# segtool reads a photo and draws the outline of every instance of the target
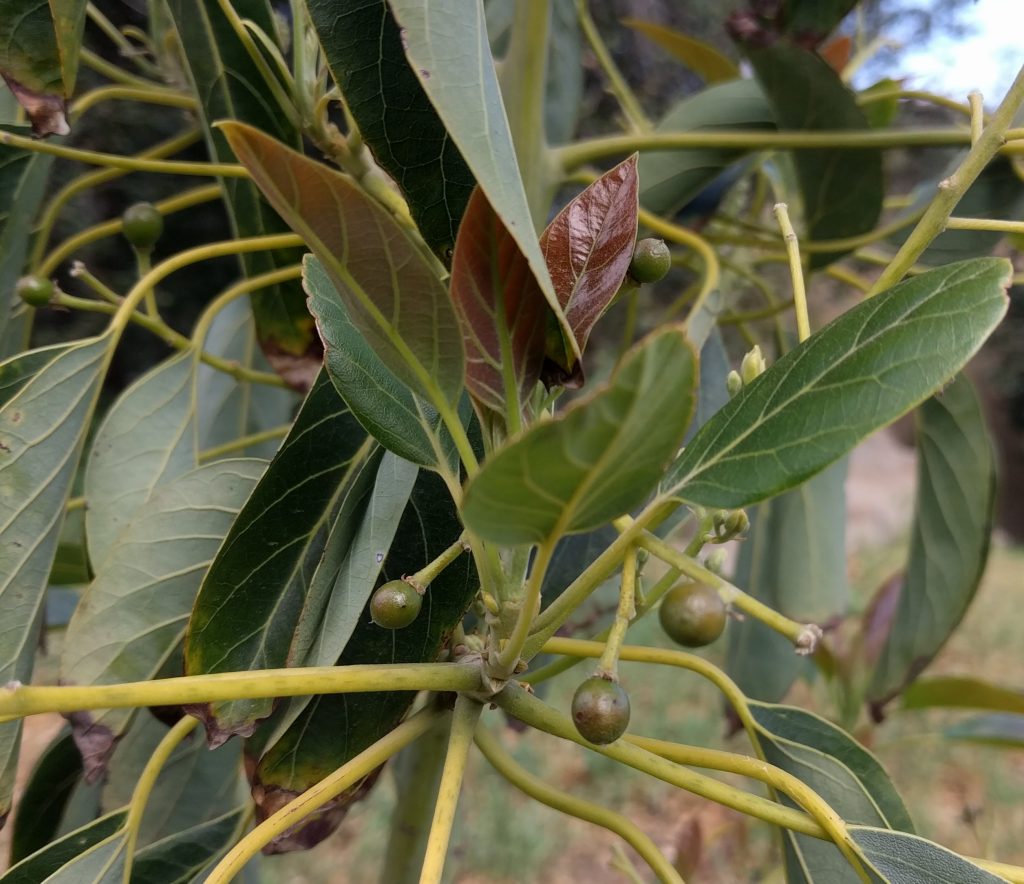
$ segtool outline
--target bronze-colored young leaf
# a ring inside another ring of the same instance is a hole
[[[591,330],[617,293],[629,267],[637,232],[638,191],[637,158],[634,154],[592,183],[560,212],[542,234],[540,242],[556,293],[581,352],[585,349]]]
[[[607,384],[554,419],[534,425],[525,434],[493,455],[467,487],[461,510],[466,526],[486,539],[505,544],[540,543],[553,536],[592,530],[641,503],[657,483],[669,458],[678,450],[693,412],[697,378],[696,358],[682,331],[668,326],[642,341],[625,356]]]
[[[460,324],[466,353],[466,387],[478,406],[501,417],[512,406],[520,410],[539,378],[544,358],[547,319],[550,310],[538,283],[524,255],[481,189],[477,188],[470,199],[458,234],[452,266],[450,292]]]
[[[239,160],[246,166],[270,203],[304,240],[323,265],[345,303],[348,315],[390,370],[416,392],[431,401],[457,402],[463,386],[463,350],[454,310],[433,266],[389,213],[344,174],[304,156],[250,126],[232,122],[220,126]]]
[[[625,18],[621,22],[628,27],[644,35],[674,57],[709,84],[739,79],[741,75],[738,64],[711,45],[654,22]]]

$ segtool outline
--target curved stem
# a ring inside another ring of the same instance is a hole
[[[275,838],[311,815],[326,803],[360,781],[398,752],[428,731],[440,716],[434,711],[423,711],[409,718],[371,746],[347,762],[340,768],[274,813],[242,838],[214,868],[206,879],[207,884],[229,884],[255,855]]]
[[[699,310],[710,293],[718,288],[720,279],[720,267],[717,255],[707,240],[689,229],[667,221],[641,208],[638,214],[640,224],[671,241],[692,248],[700,257],[703,264],[701,283],[690,310],[690,315],[694,315],[695,311]],[[670,318],[671,309],[663,319]]]
[[[798,240],[788,214],[787,204],[779,202],[772,208],[783,234],[793,289],[793,300],[797,324],[798,339],[801,343],[810,337],[810,329],[806,293]]]
[[[197,458],[199,465],[223,456],[264,442],[284,438],[292,428],[292,424],[284,424],[264,431],[242,436],[224,444],[200,451]]]
[[[143,88],[161,88],[163,84],[130,73],[110,63],[89,49],[82,47],[80,51],[80,61],[86,66],[116,83]]]
[[[138,51],[125,36],[93,3],[88,3],[86,9],[86,14],[93,23],[97,25],[118,49],[121,56],[129,60],[145,73],[150,76],[160,76],[159,68],[146,59],[141,57]]]
[[[74,119],[79,118],[90,109],[106,101],[115,100],[123,100],[192,110],[196,109],[196,100],[191,96],[165,88],[153,87],[148,88],[122,85],[105,85],[86,92],[73,102],[70,108],[70,116]]]
[[[635,601],[637,577],[637,555],[635,546],[627,550],[623,561],[621,582],[618,603],[614,620],[609,630],[607,640],[596,671],[597,675],[606,675],[612,679],[617,680],[619,654],[627,630],[631,622],[637,615]]]
[[[558,539],[557,532],[539,547],[531,568],[529,579],[515,624],[506,644],[501,650],[493,674],[498,679],[508,678],[515,669],[526,644],[530,629],[539,610],[543,581]]]
[[[646,833],[624,816],[601,805],[587,801],[553,787],[518,764],[486,728],[479,728],[475,737],[476,745],[492,767],[514,786],[530,797],[565,814],[587,821],[615,833],[630,845],[644,860],[662,883],[669,884],[683,884],[683,879]]]

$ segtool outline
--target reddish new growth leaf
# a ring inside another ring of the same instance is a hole
[[[625,278],[633,250],[637,228],[638,194],[637,156],[636,153],[598,179],[567,205],[551,223],[541,237],[541,246],[560,303],[564,309],[580,350],[584,349],[593,326],[610,304]],[[561,354],[547,354],[568,370],[573,366],[563,364]]]
[[[478,406],[504,416],[508,398],[502,366],[509,359],[520,403],[531,392],[539,377],[544,358],[546,321],[550,310],[524,255],[478,186],[471,197],[461,222],[454,251],[450,287],[466,350],[466,387]]]

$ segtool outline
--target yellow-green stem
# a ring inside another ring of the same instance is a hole
[[[621,585],[616,613],[602,654],[597,669],[596,674],[617,680],[619,652],[623,643],[626,632],[632,620],[637,614],[635,602],[637,575],[637,556],[635,547],[630,547],[623,558]]]
[[[522,597],[517,619],[506,645],[502,648],[492,674],[499,679],[507,678],[514,672],[530,633],[530,628],[539,610],[543,581],[557,542],[558,534],[556,533],[539,547],[533,561],[526,590]]]
[[[161,72],[158,67],[139,55],[139,51],[111,21],[93,4],[89,3],[86,8],[86,13],[90,20],[100,28],[104,33],[117,47],[122,57],[129,60],[150,77],[159,77]]]
[[[980,92],[973,91],[968,94],[968,100],[970,111],[971,143],[975,145],[980,138],[985,125],[985,119],[983,97]]]
[[[90,109],[104,102],[114,100],[130,101],[193,110],[197,106],[194,97],[169,89],[156,87],[145,88],[136,86],[116,85],[105,85],[97,88],[83,94],[71,104],[69,115],[72,121],[77,120]]]
[[[436,558],[414,574],[404,578],[407,582],[421,592],[426,589],[441,572],[467,551],[467,536],[465,533]]]
[[[282,438],[287,435],[291,428],[292,424],[285,424],[264,431],[242,436],[224,444],[206,449],[198,453],[198,462],[202,464],[234,452],[269,441]]]
[[[790,220],[787,205],[780,202],[775,205],[773,209],[783,235],[793,287],[793,297],[799,341],[803,341],[810,337],[810,327],[802,264],[797,236]]]
[[[991,231],[1020,234],[1024,233],[1024,221],[1018,221],[995,219],[951,217],[946,220],[945,228],[953,230],[968,230]]]
[[[140,88],[160,88],[163,84],[130,73],[112,64],[83,46],[80,51],[80,61],[87,67],[117,83]]]

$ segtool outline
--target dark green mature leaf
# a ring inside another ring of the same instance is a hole
[[[674,214],[707,185],[744,155],[744,150],[697,149],[682,151],[646,151],[639,158],[640,204],[656,214]],[[712,131],[719,129],[774,129],[775,118],[760,86],[754,80],[738,80],[713,86],[679,102],[656,125],[656,132]]]
[[[1005,313],[1009,264],[1000,259],[978,259],[937,269],[908,280],[851,309],[784,356],[715,415],[691,441],[666,479],[683,499],[706,506],[727,508],[746,506],[795,487],[852,449],[861,439],[899,417],[952,377],[978,348]]]
[[[31,676],[36,642],[43,613],[46,584],[58,542],[65,505],[78,464],[83,437],[94,408],[107,359],[111,339],[103,335],[66,348],[51,348],[52,359],[40,370],[37,356],[15,357],[11,362],[29,359],[36,373],[0,407],[0,614],[0,683],[11,681],[27,682]],[[20,721],[0,725],[0,821],[8,813],[20,738]],[[0,373],[25,374],[4,364]]]
[[[884,187],[881,151],[869,149],[857,150],[795,150],[793,158],[802,195],[803,211],[803,237],[816,241],[843,238],[866,233],[875,227],[881,211]],[[781,42],[766,48],[751,50],[749,56],[780,129],[806,131],[865,130],[868,123],[853,94],[823,58],[807,49]],[[827,265],[847,252],[812,253],[810,260],[811,269]]]
[[[749,3],[750,9],[734,11],[727,22],[727,27],[737,41],[756,46],[770,45],[782,36],[787,36],[794,42],[808,49],[814,49],[824,41],[856,4],[856,0],[782,0],[776,3],[764,4]]]
[[[556,296],[537,239],[518,166],[491,55],[482,3],[469,4],[457,15],[435,4],[425,4],[418,0],[392,0],[390,5],[402,30],[406,54],[423,87],[482,190],[526,258],[555,317],[575,361],[580,355]]]
[[[189,351],[184,351],[157,366],[133,383],[114,403],[93,438],[86,461],[84,490],[88,505],[85,516],[89,556],[94,568],[100,567],[121,531],[132,522],[138,509],[147,501],[157,486],[164,484],[196,466],[197,456],[193,423],[193,354]]]
[[[544,115],[546,141],[552,145],[564,144],[572,140],[576,132],[580,112],[583,104],[584,70],[582,59],[583,42],[573,0],[554,0],[550,3],[551,15],[546,81]]]
[[[657,482],[668,459],[677,451],[693,413],[696,390],[696,358],[682,331],[669,327],[652,334],[625,355],[608,383],[587,398],[571,405],[562,415],[532,427],[525,434],[493,455],[469,484],[463,499],[462,514],[467,527],[487,539],[506,544],[540,543],[554,536],[591,530],[641,503]]]
[[[410,461],[423,466],[436,467],[439,460],[430,436],[438,429],[439,417],[432,407],[417,396],[387,368],[353,324],[337,291],[320,262],[312,255],[304,259],[303,281],[308,295],[309,309],[315,318],[325,349],[325,367],[335,387],[363,428],[387,449]]]
[[[369,453],[365,434],[338,396],[325,372],[321,371],[284,443],[233,524],[203,582],[188,628],[185,656],[186,674],[196,674],[283,666],[314,567],[318,561],[347,477]],[[272,699],[203,705],[190,710],[203,719],[211,744],[217,745],[235,733],[251,733],[256,721],[270,715]]]
[[[450,293],[460,325],[466,356],[465,386],[479,410],[502,418],[511,409],[521,410],[540,377],[545,353],[547,319],[550,312],[540,287],[524,255],[481,189],[477,188],[470,199],[456,241],[450,284]]]
[[[797,489],[758,506],[747,540],[741,545],[735,583],[766,604],[797,621],[821,623],[844,612],[849,599],[845,547],[845,493],[846,463],[844,459],[816,476]],[[792,642],[750,618],[730,624],[727,671],[749,698],[772,702],[780,700],[797,676],[814,672],[809,659],[795,655]]]
[[[653,22],[627,18],[621,21],[626,26],[644,35],[678,60],[709,84],[738,80],[741,76],[739,65],[709,44]]]
[[[591,330],[616,295],[625,278],[632,256],[637,230],[637,155],[635,154],[594,181],[556,216],[543,233],[540,242],[556,292],[581,352],[585,349]]]
[[[38,884],[43,881],[49,882],[55,880],[52,876],[89,850],[115,836],[122,830],[127,813],[126,809],[120,809],[104,816],[54,841],[39,851],[10,868],[0,879],[3,884]],[[68,880],[65,876],[63,883],[68,884]]]
[[[74,344],[56,344],[19,353],[16,358],[10,358],[0,363],[0,408],[4,405],[51,363],[56,357],[70,349]]]
[[[434,402],[439,397],[456,404],[463,385],[463,352],[453,308],[434,268],[392,216],[347,176],[287,148],[253,128],[232,122],[221,126],[234,151],[269,200],[318,257],[341,296],[349,316],[388,368],[412,389]]]
[[[902,693],[902,704],[905,709],[944,708],[965,708],[994,710],[1024,714],[1024,692],[1004,687],[974,678],[947,676],[939,676],[917,681]]]
[[[756,727],[756,741],[766,760],[794,775],[813,789],[848,823],[879,826],[913,832],[913,825],[903,803],[878,761],[860,744],[839,728],[814,714],[798,708],[751,702],[749,708]],[[787,831],[783,834],[786,863],[796,881],[856,882],[860,880],[834,844]]]
[[[266,463],[252,458],[217,461],[190,471],[160,488],[134,514],[131,522],[113,543],[71,619],[62,655],[61,681],[73,684],[115,684],[156,678],[171,656],[178,650],[203,576],[237,515],[265,469]],[[104,772],[110,753],[133,719],[133,709],[115,709],[76,713],[71,717],[90,781]]]
[[[849,826],[849,832],[873,868],[890,884],[1005,884],[1005,879],[984,870],[944,847],[915,835],[864,826]]]
[[[70,731],[65,727],[45,749],[36,762],[24,787],[13,818],[9,859],[11,864],[17,863],[49,844],[57,834],[64,811],[72,792],[82,778],[83,770],[82,759]]]
[[[53,157],[36,152],[5,147],[0,156],[0,361],[24,349],[26,320],[30,310],[15,294],[15,282],[23,273],[30,238],[32,234],[36,215],[42,202]],[[29,130],[25,127],[0,125],[0,129],[25,136]]]
[[[67,0],[57,3],[34,0],[6,0],[0,23],[0,74],[31,120],[35,134],[41,136],[52,134],[63,135],[70,131],[65,116],[66,101],[73,94],[84,27],[87,0]]]
[[[182,55],[195,93],[201,105],[203,125],[210,155],[221,162],[231,162],[234,156],[223,135],[211,126],[217,121],[227,119],[247,123],[295,147],[302,143],[298,132],[275,102],[259,71],[218,4],[200,0],[169,0],[168,5],[184,51]],[[313,381],[321,363],[319,347],[299,282],[291,281],[253,293],[251,299],[259,341],[273,368],[294,387],[305,391]],[[246,179],[223,179],[224,199],[236,236],[252,236],[286,232],[288,227],[260,197],[257,187]],[[277,252],[256,252],[241,256],[240,261],[247,277],[299,262],[301,251],[294,249]],[[237,14],[272,36],[276,32],[269,0],[231,0]]]
[[[252,778],[261,816],[268,814],[389,732],[406,712],[415,695],[408,692],[385,692],[315,697],[294,724],[261,756]],[[429,585],[419,617],[408,627],[393,632],[374,625],[365,609],[337,664],[342,665],[394,662],[422,662],[435,660],[454,627],[461,620],[479,585],[470,556],[461,556]],[[379,584],[415,572],[446,550],[462,533],[459,517],[442,479],[434,473],[421,471],[378,580]],[[319,842],[334,829],[349,806],[369,784],[357,786],[327,806],[302,829],[286,835],[271,848],[278,852],[306,848]],[[260,733],[246,749],[255,747]]]
[[[307,6],[330,68],[363,139],[382,168],[398,183],[409,205],[410,212],[427,244],[444,263],[449,264],[459,224],[474,185],[474,178],[404,56],[401,33],[385,0],[307,0]],[[415,133],[415,137],[395,138],[395,132]]]
[[[936,655],[963,617],[978,587],[987,561],[996,492],[995,457],[979,402],[970,381],[961,374],[938,395],[926,401],[920,410],[917,431],[918,452],[917,501],[907,570],[892,624],[866,694],[874,706],[881,706],[913,680]]]
[[[131,884],[192,884],[203,871],[236,840],[243,830],[248,812],[248,808],[240,807],[217,818],[172,835],[141,850],[134,858],[130,880]]]
[[[942,733],[946,739],[979,743],[1005,747],[1024,748],[1024,714],[994,713],[972,717],[949,727]]]

